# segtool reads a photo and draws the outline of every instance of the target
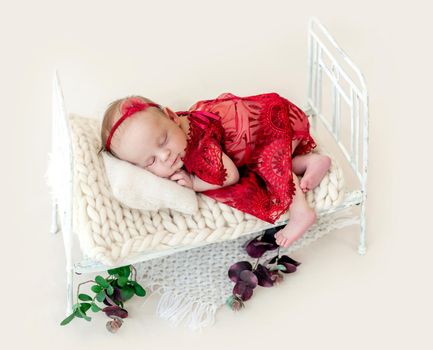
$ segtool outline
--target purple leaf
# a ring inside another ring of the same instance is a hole
[[[121,293],[121,289],[116,286],[113,287],[114,291],[114,292],[111,298],[116,302],[120,302],[125,301],[122,298]]]
[[[283,266],[286,269],[282,270],[281,271],[281,272],[286,273],[292,273],[296,271],[296,266],[285,262],[282,262],[277,265]]]
[[[245,270],[240,273],[240,280],[245,283],[248,288],[254,289],[258,284],[258,279],[256,275],[251,271],[247,270]]]
[[[121,296],[120,288],[113,286],[113,295],[109,296],[114,302],[115,304],[119,304],[123,302],[124,301]],[[112,304],[105,298],[103,301],[104,304],[108,306],[112,306]]]
[[[275,227],[265,230],[262,240],[263,241],[274,244],[275,245],[278,247],[278,246],[276,243],[275,234],[286,226],[287,225],[283,225],[281,226]]]
[[[256,270],[252,272],[254,272],[258,279],[258,285],[262,286],[263,287],[272,287],[273,283],[269,269],[260,264],[258,264]]]
[[[292,259],[286,255],[283,255],[278,259],[277,264],[285,267],[285,271],[281,271],[284,273],[292,273],[296,271],[297,269],[297,265],[298,267],[301,263],[296,261]]]
[[[258,236],[247,243],[245,248],[248,255],[254,258],[259,258],[267,251],[276,249],[279,247],[275,243],[269,242],[262,240],[263,236]]]
[[[278,248],[278,246],[276,243],[275,234],[283,228],[284,226],[282,227],[272,228],[265,231],[264,235],[263,233],[262,241],[276,245]]]
[[[278,263],[283,262],[289,263],[296,266],[299,266],[301,263],[294,260],[288,256],[287,255],[283,255],[278,259]]]
[[[237,283],[239,280],[240,273],[245,270],[251,271],[252,269],[252,265],[247,261],[242,261],[234,264],[230,267],[228,272],[228,276],[233,282]]]
[[[253,294],[253,289],[246,287],[244,293],[239,297],[243,300],[241,301],[246,301],[250,299]]]
[[[243,294],[247,287],[246,283],[240,281],[236,283],[233,288],[233,294],[239,296]]]
[[[124,309],[117,306],[109,306],[102,309],[102,311],[109,317],[116,316],[121,318],[125,318],[128,317],[128,313],[127,310]]]
[[[239,281],[240,282],[236,283],[233,289],[233,293],[236,297],[240,297],[241,300],[245,301],[251,298],[253,292],[252,288],[249,288],[246,284],[245,282]]]

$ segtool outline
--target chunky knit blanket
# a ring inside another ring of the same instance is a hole
[[[198,194],[199,211],[192,216],[169,209],[161,209],[157,211],[148,211],[132,209],[123,205],[112,196],[101,156],[97,154],[100,144],[100,120],[71,115],[69,119],[71,131],[73,158],[73,230],[78,236],[82,252],[85,257],[102,263],[109,266],[117,265],[139,253],[154,253],[160,251],[169,251],[181,247],[198,246],[215,242],[235,239],[243,235],[272,227],[269,223],[218,202],[202,194]],[[337,205],[344,199],[344,181],[341,169],[334,159],[331,168],[318,187],[307,194],[307,199],[311,207],[315,208],[318,213]],[[63,175],[58,164],[60,156],[52,153],[47,174],[54,198],[60,198],[64,189],[60,181]],[[285,222],[288,218],[287,212],[279,220],[277,224]],[[314,152],[325,153],[323,148],[319,147]]]

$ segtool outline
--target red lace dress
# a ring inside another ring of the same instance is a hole
[[[239,97],[229,93],[224,93],[215,99],[200,101],[195,104],[186,112],[178,112],[178,115],[187,115],[190,123],[190,127],[185,157],[183,159],[185,169],[208,183],[222,185],[226,176],[221,157],[223,151],[233,160],[239,170],[240,180],[236,184],[218,189],[201,192],[216,200],[273,224],[290,207],[295,190],[292,172],[292,140],[297,139],[301,140],[295,151],[295,156],[310,152],[316,145],[309,132],[309,122],[303,111],[286,99],[275,93],[269,93],[246,97]]]

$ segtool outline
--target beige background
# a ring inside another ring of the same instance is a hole
[[[2,260],[1,317],[2,343],[9,343],[11,348],[54,348],[75,349],[220,348],[372,349],[393,348],[432,349],[433,342],[426,332],[432,328],[432,267],[431,188],[431,91],[433,52],[431,45],[431,10],[425,1],[410,1],[403,5],[396,1],[191,1],[43,1],[0,2],[0,71],[2,104],[0,145],[3,158],[1,176]],[[218,312],[216,325],[200,333],[192,333],[184,328],[174,328],[155,316],[156,296],[151,297],[144,303],[131,303],[130,318],[117,336],[105,332],[105,318],[97,314],[91,324],[76,320],[67,327],[57,326],[63,317],[65,292],[64,261],[61,236],[50,236],[50,198],[43,178],[50,146],[50,126],[51,80],[54,67],[60,69],[69,110],[91,116],[99,116],[112,99],[131,93],[140,93],[175,109],[184,109],[197,99],[212,98],[227,91],[242,95],[276,91],[302,106],[306,101],[307,18],[313,14],[321,20],[364,73],[370,93],[370,129],[368,221],[368,249],[365,257],[357,256],[357,227],[336,231],[293,255],[304,264],[279,287],[257,291],[245,310],[236,314],[224,308]]]

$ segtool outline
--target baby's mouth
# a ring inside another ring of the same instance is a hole
[[[180,158],[178,154],[177,156],[173,162],[171,166],[173,167],[178,161]]]

